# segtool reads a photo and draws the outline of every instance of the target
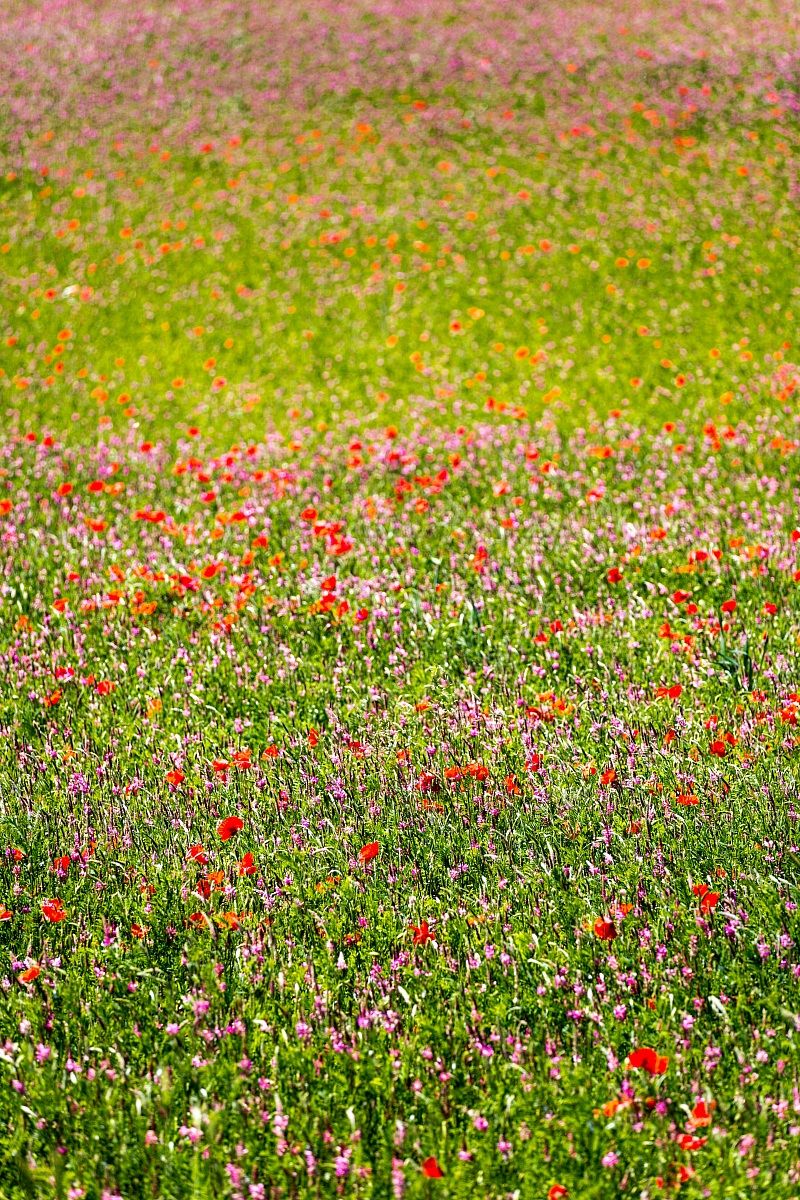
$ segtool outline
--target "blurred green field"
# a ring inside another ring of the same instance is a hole
[[[651,426],[688,412],[736,421],[781,406],[781,362],[795,338],[797,246],[790,145],[783,127],[758,111],[710,126],[694,114],[669,122],[643,100],[581,133],[551,127],[539,93],[505,109],[471,112],[468,96],[449,96],[430,118],[422,100],[389,94],[331,102],[304,119],[282,115],[279,135],[198,145],[194,154],[151,146],[137,152],[123,140],[101,163],[86,150],[48,166],[46,179],[30,170],[7,171],[0,201],[4,286],[3,405],[20,429],[56,430],[74,442],[134,428],[150,439],[173,438],[193,424],[223,445],[303,421],[336,423],[345,414],[410,428],[421,415],[444,424],[495,405],[533,422],[546,415],[566,429],[620,411]]]

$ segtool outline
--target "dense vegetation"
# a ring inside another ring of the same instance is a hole
[[[0,1196],[104,1200],[314,1197],[772,1197],[800,1196],[800,830],[800,518],[797,336],[800,60],[793,3],[672,7],[436,2],[294,6],[212,2],[45,5],[13,0],[0,32],[0,405]]]

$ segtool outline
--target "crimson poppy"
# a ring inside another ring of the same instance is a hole
[[[444,1174],[435,1157],[432,1156],[423,1161],[421,1168],[423,1175],[427,1178],[443,1178]]]
[[[56,898],[42,904],[41,911],[46,920],[51,923],[58,923],[66,919],[67,914],[63,906],[63,900]]]
[[[677,1140],[680,1148],[685,1151],[694,1151],[703,1147],[706,1143],[708,1139],[705,1137],[696,1138],[689,1134],[682,1134]]]
[[[226,841],[243,828],[244,824],[243,820],[237,816],[230,816],[223,819],[219,824],[217,830],[218,835],[222,841]]]
[[[706,884],[693,885],[693,894],[699,898],[700,904],[700,912],[706,915],[712,911],[717,905],[721,897],[721,893],[712,892]]]
[[[255,874],[257,869],[251,852],[247,852],[240,861],[239,866],[239,875],[242,876]]]
[[[380,853],[380,844],[377,842],[372,842],[365,845],[360,849],[358,857],[361,863],[365,865],[374,859]]]
[[[653,1048],[643,1047],[633,1050],[629,1056],[628,1061],[630,1067],[643,1069],[651,1076],[663,1075],[668,1068],[669,1060],[667,1056],[659,1056]]]
[[[713,1110],[716,1108],[716,1101],[712,1099],[709,1101],[701,1100],[696,1103],[692,1111],[690,1119],[690,1123],[693,1128],[706,1127],[711,1124]]]

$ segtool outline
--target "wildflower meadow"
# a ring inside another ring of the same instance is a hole
[[[800,21],[796,0],[351,0],[5,0],[0,9],[0,1197],[4,1200],[322,1200],[567,1200],[800,1197]]]

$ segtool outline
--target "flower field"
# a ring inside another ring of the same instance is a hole
[[[328,1197],[511,1200],[800,1197],[800,273],[800,24],[794,0],[662,4],[457,0],[257,2],[253,0],[6,0],[0,26],[0,1190],[1,1200],[273,1200]]]

